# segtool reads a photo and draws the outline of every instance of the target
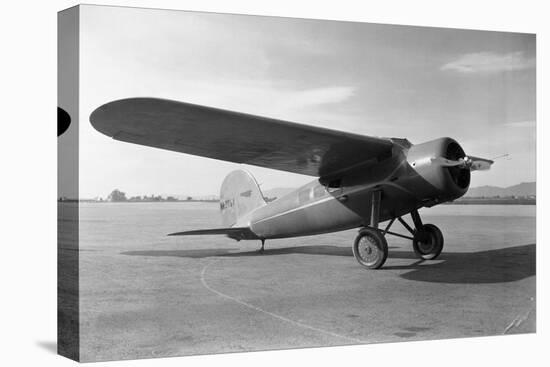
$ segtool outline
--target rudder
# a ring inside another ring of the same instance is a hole
[[[238,221],[241,218],[255,209],[266,204],[265,200],[257,183],[253,176],[249,172],[242,170],[236,170],[227,175],[222,184],[220,191],[220,207],[223,225],[229,227],[235,225]]]

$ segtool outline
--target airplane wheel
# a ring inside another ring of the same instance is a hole
[[[358,262],[363,266],[370,269],[378,269],[383,265],[387,258],[388,252],[388,248],[386,239],[378,230],[367,228],[360,231],[353,244],[353,253]]]
[[[444,241],[442,233],[438,227],[432,224],[426,224],[422,226],[421,231],[416,231],[413,241],[413,248],[416,255],[422,259],[427,260],[431,260],[437,258],[441,252],[443,248]]]

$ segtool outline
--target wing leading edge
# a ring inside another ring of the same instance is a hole
[[[100,132],[117,140],[189,154],[238,163],[253,165],[318,177],[327,177],[372,160],[381,160],[391,156],[393,143],[387,139],[366,136],[332,130],[187,103],[154,98],[132,98],[110,102],[99,107],[90,116],[91,124]]]

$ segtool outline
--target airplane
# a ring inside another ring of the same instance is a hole
[[[488,170],[494,161],[467,155],[455,139],[443,137],[415,145],[403,138],[389,138],[366,136],[188,103],[156,98],[128,98],[105,103],[91,113],[90,122],[96,130],[116,140],[220,160],[280,170],[315,177],[313,181],[271,202],[267,203],[254,177],[247,171],[237,170],[228,174],[221,185],[220,206],[223,228],[203,229],[172,233],[171,236],[204,235],[224,235],[235,240],[260,240],[262,253],[266,240],[313,235],[359,228],[359,232],[352,245],[353,254],[359,264],[368,269],[380,269],[388,257],[387,234],[411,240],[414,252],[422,260],[436,259],[443,249],[444,237],[438,226],[423,223],[417,210],[454,200],[464,195],[470,186],[471,171]],[[390,230],[396,219],[408,232],[407,236]],[[412,226],[403,218],[410,214]],[[384,228],[379,225],[388,221]]]

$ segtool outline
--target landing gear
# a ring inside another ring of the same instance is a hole
[[[360,264],[369,269],[378,269],[385,263],[388,253],[388,249],[387,242],[384,236],[385,234],[378,229],[381,191],[377,190],[372,193],[371,202],[371,219],[370,226],[361,229],[355,240],[352,248],[354,256]]]
[[[388,251],[387,241],[386,240],[379,230],[371,228],[365,228],[360,231],[353,244],[353,253],[358,262],[365,267],[369,269],[377,269],[381,267],[387,259]]]
[[[265,252],[264,251],[265,239],[261,239],[261,247],[259,251],[261,253]]]
[[[424,260],[431,260],[436,258],[441,252],[443,248],[444,241],[442,233],[439,228],[432,224],[424,224],[421,228],[417,230],[414,236],[413,243],[413,249],[417,256]]]
[[[423,260],[431,260],[436,258],[441,252],[443,248],[443,242],[444,242],[442,233],[439,228],[432,224],[423,224],[417,210],[410,212],[415,226],[415,230],[411,231],[410,227],[406,228],[413,234],[413,248],[416,255]]]
[[[443,248],[444,240],[442,233],[439,228],[432,224],[423,224],[417,210],[414,210],[410,213],[414,224],[414,229],[401,217],[395,217],[391,219],[384,230],[378,229],[381,192],[375,190],[372,194],[371,207],[371,218],[370,225],[363,227],[360,231],[353,244],[353,253],[358,262],[365,267],[369,269],[379,269],[385,262],[388,255],[388,248],[385,236],[388,234],[412,240],[414,252],[421,260],[431,260],[437,258],[440,254]],[[408,230],[411,236],[390,232],[390,228],[396,219]]]

